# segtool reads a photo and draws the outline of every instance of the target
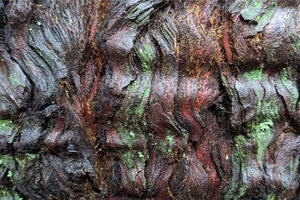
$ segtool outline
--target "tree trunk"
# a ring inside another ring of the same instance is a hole
[[[21,0],[0,0],[0,199],[52,199],[155,199],[159,200],[170,199],[182,200],[241,199],[290,200],[300,198],[299,180],[300,118],[299,87],[300,57],[300,9],[298,0],[201,0]]]

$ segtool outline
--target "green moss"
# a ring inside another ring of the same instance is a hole
[[[260,99],[261,103],[257,105],[259,111],[256,117],[252,121],[247,123],[246,126],[247,137],[239,135],[234,138],[235,145],[235,149],[233,151],[233,162],[234,168],[240,168],[240,174],[244,174],[247,173],[247,161],[251,155],[251,153],[249,149],[249,145],[257,145],[257,160],[260,166],[262,166],[262,161],[264,153],[267,149],[273,137],[274,120],[279,118],[278,108],[275,101],[275,98],[273,97],[268,101],[263,101],[262,96]],[[247,183],[244,183],[243,180],[238,177],[233,177],[230,186],[226,195],[225,194],[225,199],[229,200],[234,199],[241,199],[245,195],[247,187]],[[258,79],[261,80],[261,78]]]
[[[142,153],[144,152],[138,152],[138,154],[139,158],[144,159],[145,157],[146,156]]]
[[[146,103],[151,91],[152,77],[151,72],[144,72],[144,77],[143,81],[139,80],[135,80],[128,88],[126,92],[127,98],[127,104],[123,111],[122,115],[125,115],[125,119],[122,123],[118,125],[118,132],[121,136],[121,140],[128,144],[129,148],[132,148],[133,143],[135,142],[138,137],[142,137],[146,140],[145,132],[147,124],[144,118],[144,111]]]
[[[6,190],[0,190],[0,199],[3,200],[13,200],[13,196],[11,196],[10,192]]]
[[[276,12],[277,8],[277,0],[272,0],[267,3],[263,0],[257,0],[251,1],[247,0],[242,3],[239,3],[242,5],[241,8],[244,8],[241,14],[244,19],[247,20],[255,21],[257,23],[255,27],[255,31],[259,32],[263,31],[263,29],[271,20]],[[238,1],[237,1],[235,2],[240,2]]]
[[[269,144],[272,139],[273,135],[272,130],[273,132],[273,121],[269,119],[267,119],[262,121],[256,120],[258,121],[254,120],[255,121],[251,123],[251,129],[250,134],[252,137],[252,138],[256,140],[257,146],[257,160],[261,167],[262,165],[262,159],[264,152],[267,148]]]
[[[24,61],[25,66],[28,68],[30,68],[30,65],[26,62]]]
[[[129,150],[131,151],[126,151],[125,153],[121,153],[119,156],[121,160],[125,163],[128,168],[134,168],[135,160],[134,162],[134,157],[135,151],[133,150]]]
[[[267,198],[267,200],[275,200],[275,195],[273,194],[269,194]]]
[[[126,170],[129,175],[129,179],[133,182],[137,181],[136,180],[136,176],[140,174],[142,171],[143,175],[143,183],[144,189],[146,189],[146,185],[145,170],[145,163],[148,158],[148,155],[145,153],[140,151],[134,150],[128,150],[120,153],[119,152],[119,157],[124,164],[125,164],[127,168]]]
[[[241,198],[245,195],[247,187],[245,184],[239,187],[239,182],[237,181],[233,181],[231,184],[229,191],[225,194],[224,199],[227,200],[236,200],[243,199]]]
[[[279,118],[279,114],[277,104],[275,100],[275,97],[273,97],[267,102],[263,102],[262,105],[262,116],[267,119],[277,119]]]
[[[17,192],[13,191],[11,192],[8,190],[3,189],[1,190],[0,191],[0,199],[3,200],[21,200],[24,199],[20,197]]]
[[[137,81],[136,80],[128,87],[127,94],[131,94],[137,90],[138,89],[137,85]]]
[[[278,110],[276,106],[273,110],[273,108],[271,108],[275,102],[275,100],[273,97],[270,102],[263,102],[263,95],[259,89],[254,88],[257,99],[258,100],[257,105],[257,115],[261,115],[261,111],[263,115],[268,118],[269,116],[266,115],[272,115],[271,118],[274,115],[278,115]],[[258,69],[256,69],[250,72],[246,72],[243,76],[250,81],[263,81],[267,79],[267,75],[262,72],[264,71],[260,68]]]
[[[0,120],[0,131],[4,130],[7,131],[12,131],[15,127],[15,126],[11,120]]]
[[[15,192],[13,193],[14,199],[15,200],[23,200],[23,198],[21,198],[17,192]]]
[[[7,141],[10,143],[14,142],[13,141],[14,136],[15,134],[14,135],[14,130],[16,127],[11,120],[0,120],[0,134],[5,136]]]
[[[138,162],[145,163],[148,158],[147,154],[144,154],[143,152],[131,149],[129,150],[127,150],[119,154],[120,159],[125,163],[127,167],[131,169],[134,168],[137,163]]]
[[[0,155],[0,174],[4,173],[7,169],[8,170],[7,177],[14,186],[7,188],[4,187],[6,186],[2,186],[2,190],[0,190],[0,199],[3,200],[7,199],[12,200],[22,200],[22,199],[19,195],[16,190],[16,186],[15,185],[21,181],[21,178],[17,169],[16,168],[16,164],[15,159],[13,156],[5,155]],[[31,159],[32,155],[31,155],[27,157],[30,157]]]
[[[156,141],[154,144],[154,146],[162,153],[169,157],[172,157],[173,155],[173,150],[174,138],[174,134],[173,136],[170,130],[167,130],[167,134],[164,140],[157,143]]]
[[[154,52],[149,44],[146,44],[143,50],[142,48],[138,50],[137,54],[140,59],[142,63],[143,71],[151,71],[151,64],[153,63],[154,57]]]
[[[127,144],[130,149],[132,148],[134,141],[135,143],[136,137],[136,133],[132,130],[131,130],[124,128],[120,127],[119,130],[119,132],[122,138],[120,139]]]
[[[230,187],[230,188],[226,194],[225,193],[224,199],[227,200],[232,200],[234,196],[235,191],[238,186],[238,182],[233,180],[232,181]]]
[[[1,169],[7,168],[12,169],[16,168],[15,167],[15,165],[14,158],[12,156],[4,155],[0,155],[0,171],[1,173]]]
[[[241,135],[238,136],[234,138],[235,142],[236,151],[235,152],[235,158],[240,165],[242,169],[244,169],[246,165],[246,160],[245,162],[247,152],[247,148],[245,148],[247,142],[245,137]]]
[[[121,140],[125,142],[129,147],[131,149],[133,144],[136,140],[138,135],[139,136],[143,137],[146,124],[147,123],[142,123],[144,120],[143,121],[145,103],[150,93],[151,89],[151,82],[152,78],[150,73],[148,80],[145,90],[141,89],[144,88],[137,84],[142,82],[135,81],[129,86],[127,92],[128,97],[127,103],[128,103],[125,109],[123,115],[124,113],[126,117],[125,119],[122,123],[118,125],[118,132],[121,136]]]
[[[144,113],[144,104],[147,99],[149,96],[151,91],[151,87],[152,81],[150,81],[152,80],[148,81],[145,89],[141,100],[139,104],[135,109],[135,113],[140,117],[142,117]]]
[[[251,81],[261,81],[266,80],[266,76],[267,77],[264,73],[263,75],[263,71],[262,68],[257,68],[259,69],[256,69],[250,72],[245,72],[243,75],[245,78]]]
[[[276,12],[277,8],[277,2],[276,0],[272,0],[274,1],[265,9],[263,14],[257,17],[255,21],[257,22],[256,31],[260,32],[261,31],[262,31],[265,26],[270,22]]]
[[[145,88],[138,85],[137,86],[137,81],[134,81],[127,90],[129,104],[131,99],[132,99],[131,96],[135,96],[134,100],[137,100],[136,96],[137,98],[138,96],[139,102],[140,103],[132,102],[132,104],[136,104],[133,108],[128,106],[125,111],[128,117],[127,120],[129,121],[130,118],[134,117],[139,119],[143,116],[145,103],[150,94],[151,90],[152,79],[152,75],[151,72],[146,72],[145,74],[147,77],[146,84]],[[141,81],[140,83],[144,84],[142,83],[145,83]]]
[[[276,104],[275,99],[273,96],[268,102],[262,102],[261,106],[262,107],[258,109],[262,111],[258,114],[256,118],[251,121],[253,122],[248,123],[248,136],[251,138],[252,142],[256,141],[257,145],[257,159],[258,163],[262,166],[262,159],[264,152],[267,148],[272,139],[273,135],[273,120],[279,118],[278,108]]]
[[[169,155],[172,155],[172,149],[174,142],[174,136],[172,135],[167,135],[166,138],[165,138],[168,145],[168,150],[167,151]]]
[[[244,195],[246,192],[247,186],[246,185],[242,185],[244,186],[240,187],[238,196],[233,199],[236,200],[237,200],[244,196]]]
[[[34,159],[36,156],[37,155],[33,154],[26,153],[26,154],[18,156],[15,157],[15,159],[20,167],[24,168],[26,167],[26,163]]]
[[[240,135],[234,138],[235,144],[235,148],[232,159],[234,160],[233,165],[238,165],[233,167],[237,168],[240,168],[240,173],[242,174],[246,171],[247,157],[249,153],[247,146],[248,141],[247,140],[244,136]],[[236,178],[232,177],[231,184],[224,198],[226,200],[237,200],[244,196],[245,192],[246,192],[247,186],[245,183],[241,182],[243,180],[238,177],[235,181],[235,179]]]

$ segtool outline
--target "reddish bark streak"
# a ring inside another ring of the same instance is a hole
[[[227,19],[224,23],[223,41],[225,51],[227,59],[228,64],[232,64],[232,58],[233,54],[232,54],[230,42],[229,37],[229,24]]]

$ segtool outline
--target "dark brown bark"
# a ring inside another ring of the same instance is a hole
[[[300,27],[299,0],[203,0],[89,0],[0,0],[0,189],[0,199],[183,199],[264,199],[268,200],[300,198],[299,193],[300,105],[299,101]]]

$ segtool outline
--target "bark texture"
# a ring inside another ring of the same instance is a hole
[[[299,101],[300,43],[300,13],[299,0],[97,0],[0,0],[0,196],[0,200],[25,199],[69,199],[103,199],[120,200],[124,199],[233,200],[241,199],[286,200],[299,199],[300,105]]]

